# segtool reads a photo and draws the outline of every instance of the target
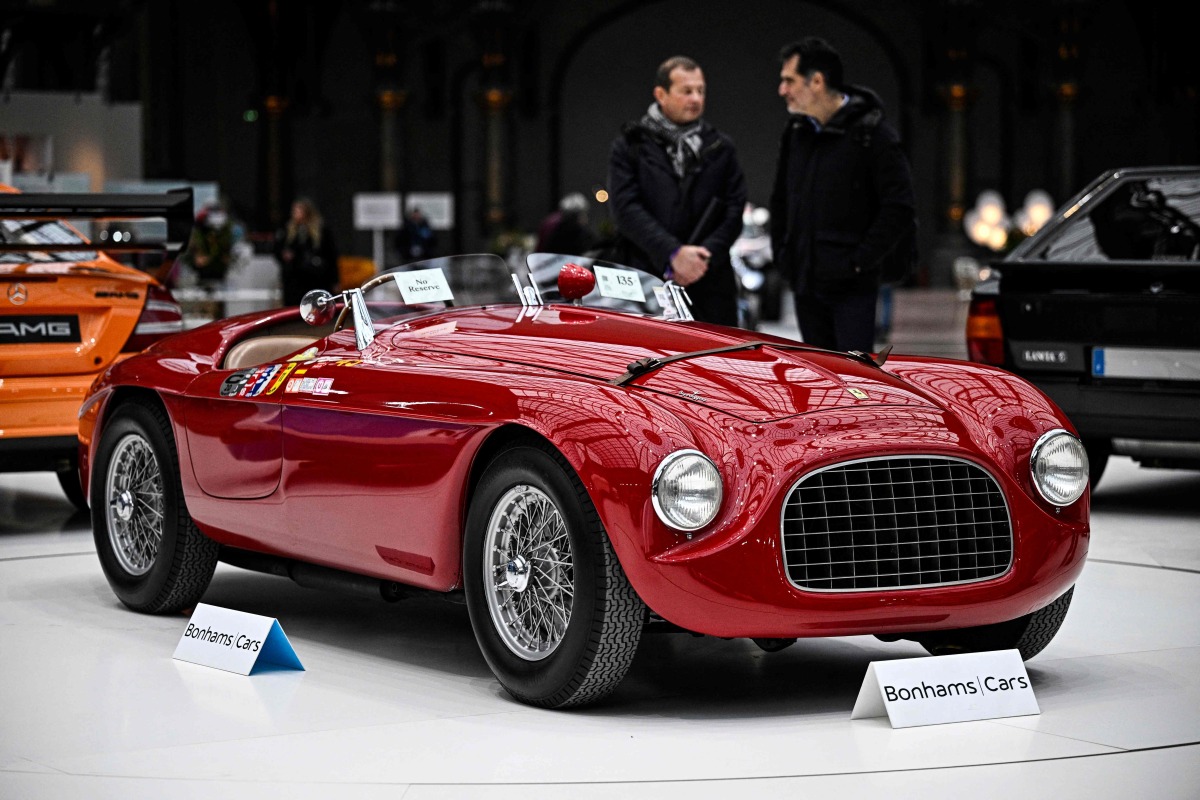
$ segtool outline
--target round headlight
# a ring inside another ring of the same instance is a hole
[[[660,519],[670,527],[686,531],[693,531],[711,522],[719,510],[723,492],[721,479],[715,464],[703,454],[694,450],[681,450],[668,455],[656,470],[651,488],[653,506]]]
[[[1045,500],[1057,506],[1070,505],[1081,497],[1088,484],[1089,466],[1086,450],[1079,439],[1062,429],[1056,429],[1043,434],[1034,446],[1030,461],[1033,481],[1038,491]]]

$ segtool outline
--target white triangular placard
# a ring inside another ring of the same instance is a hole
[[[850,719],[860,719],[887,715],[893,728],[1041,714],[1024,664],[1017,649],[1006,650],[871,662],[856,700]]]
[[[174,652],[175,659],[245,675],[270,669],[305,670],[277,619],[201,603],[197,605]]]

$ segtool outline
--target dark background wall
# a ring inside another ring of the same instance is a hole
[[[668,55],[687,53],[704,65],[709,91],[707,119],[735,137],[754,203],[767,202],[784,110],[776,94],[779,46],[802,35],[823,35],[842,51],[849,79],[876,89],[904,138],[916,179],[923,253],[932,254],[959,236],[961,202],[950,188],[959,170],[968,200],[984,189],[997,189],[1015,206],[1031,188],[1044,188],[1060,203],[1102,170],[1120,166],[1197,162],[1197,60],[1185,56],[1183,29],[1164,4],[1111,0],[928,0],[653,0],[610,2],[603,0],[437,0],[421,3],[380,0],[109,1],[5,0],[0,4],[0,70],[6,90],[101,91],[115,101],[139,101],[143,109],[143,177],[217,182],[237,213],[256,230],[269,233],[296,194],[311,195],[326,212],[346,252],[371,253],[370,235],[352,229],[352,197],[357,191],[453,191],[457,204],[457,228],[444,239],[448,250],[488,248],[506,230],[532,231],[563,193],[603,187],[609,144],[623,122],[641,114],[650,101],[654,68]],[[961,88],[964,154],[954,157],[953,88]],[[499,200],[486,196],[490,174],[503,189]],[[925,270],[924,282],[946,281],[945,270]],[[394,162],[385,165],[385,138],[395,150]]]

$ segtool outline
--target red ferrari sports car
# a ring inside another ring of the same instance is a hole
[[[934,653],[1016,648],[1027,659],[1048,644],[1063,622],[1088,549],[1089,516],[1086,454],[1067,419],[1034,386],[1000,369],[960,361],[821,350],[796,341],[692,321],[684,289],[616,264],[536,253],[516,270],[495,256],[452,256],[388,271],[341,295],[312,292],[301,306],[228,318],[175,335],[112,367],[94,384],[81,410],[81,470],[89,483],[95,540],[105,577],[123,604],[146,613],[176,612],[200,601],[219,561],[290,577],[302,585],[352,587],[390,601],[418,592],[463,593],[479,646],[500,684],[519,701],[543,707],[577,706],[604,698],[623,680],[647,627],[753,640],[768,651],[805,637],[869,634],[917,641]]]

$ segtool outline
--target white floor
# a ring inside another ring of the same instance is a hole
[[[1095,496],[1091,553],[1066,624],[1051,646],[1028,664],[1041,715],[893,730],[885,718],[850,721],[852,706],[870,661],[925,655],[917,646],[858,637],[803,641],[780,653],[766,654],[748,642],[669,635],[648,636],[618,693],[601,707],[567,713],[518,706],[500,690],[475,647],[464,607],[433,599],[387,604],[302,589],[282,579],[220,566],[205,602],[278,618],[307,670],[244,677],[172,659],[187,618],[138,616],[118,604],[100,572],[86,517],[73,514],[51,474],[0,474],[0,798],[457,798],[678,798],[919,797],[923,798],[1110,797],[1196,798],[1200,788],[1200,473],[1145,470],[1116,458]]]

